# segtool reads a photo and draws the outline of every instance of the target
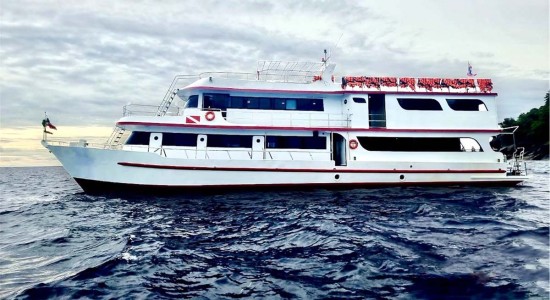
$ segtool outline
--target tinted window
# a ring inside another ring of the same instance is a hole
[[[326,149],[326,137],[308,137],[286,136],[267,136],[266,143],[266,148],[291,149]]]
[[[366,100],[363,98],[353,98],[353,101],[356,103],[366,103]]]
[[[288,99],[286,102],[286,110],[296,110],[297,108],[297,106],[296,99]]]
[[[197,134],[189,134],[167,133],[163,133],[163,139],[162,141],[164,146],[190,146],[195,147],[197,144]]]
[[[126,142],[127,145],[147,145],[149,144],[150,134],[149,132],[132,132],[127,141]]]
[[[450,108],[456,111],[487,111],[487,108],[485,104],[481,100],[477,99],[446,99],[447,102]]]
[[[438,111],[442,110],[442,108],[440,104],[437,100],[433,99],[413,98],[397,98],[398,102],[401,107],[406,110],[427,110]]]
[[[203,108],[209,108],[216,109],[225,110],[231,105],[230,100],[230,98],[228,94],[204,94],[203,97]]]
[[[273,107],[276,110],[285,110],[286,108],[286,99],[280,98],[275,98],[277,99],[272,99],[274,100]]]
[[[396,151],[419,152],[458,152],[463,151],[460,138],[414,138],[402,137],[398,138],[388,137],[358,137],[359,142],[364,149],[371,151]]]
[[[259,98],[247,97],[245,103],[245,107],[249,109],[258,109],[259,107]]]
[[[265,109],[269,110],[272,109],[272,102],[270,98],[259,98],[259,109]]]
[[[208,135],[207,142],[207,147],[211,147],[234,148],[252,148],[252,136],[244,136],[236,135],[232,136],[228,135]]]
[[[246,100],[245,97],[231,97],[230,103],[230,107],[233,108],[239,109],[244,108],[246,108],[245,103]]]
[[[321,99],[298,99],[297,105],[297,109],[299,110],[310,111],[323,111],[324,109],[323,104],[323,100]]]
[[[198,95],[193,95],[189,96],[187,101],[185,105],[186,108],[194,108],[198,107]]]

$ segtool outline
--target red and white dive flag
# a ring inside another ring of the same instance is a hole
[[[200,116],[187,116],[186,118],[186,122],[184,122],[188,124],[192,123],[190,124],[200,123]]]
[[[42,122],[42,126],[44,127],[44,132],[47,133],[52,134],[52,132],[46,130],[46,127],[56,130],[58,129],[50,122],[50,121],[48,117],[45,117]]]

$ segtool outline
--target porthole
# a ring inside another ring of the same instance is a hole
[[[158,140],[158,136],[154,136],[154,139],[155,141]]]
[[[259,143],[260,143],[260,139],[257,139],[256,142]]]
[[[337,175],[336,173],[335,178],[337,181],[340,177],[340,175],[338,174]]]
[[[200,141],[203,142],[204,142],[204,138],[200,138]]]
[[[405,178],[405,177],[402,173],[399,178],[401,179],[399,180],[404,180]]]

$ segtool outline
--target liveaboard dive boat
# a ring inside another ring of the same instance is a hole
[[[44,134],[42,144],[54,154],[66,170],[86,192],[109,191],[113,188],[131,191],[135,188],[163,190],[178,188],[233,188],[314,186],[319,187],[360,187],[395,185],[515,185],[528,179],[521,148],[509,159],[490,143],[499,135],[512,133],[498,126],[496,95],[490,79],[472,78],[432,78],[345,76],[335,78],[334,67],[326,58],[319,62],[260,61],[255,73],[212,72],[189,76],[176,75],[159,106],[127,105],[112,134],[105,144],[95,145],[82,140],[74,142],[53,141]]]

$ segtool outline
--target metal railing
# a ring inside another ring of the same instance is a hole
[[[139,104],[128,104],[123,107],[123,117],[135,115],[142,116],[158,116],[158,111],[162,106],[149,105]],[[180,114],[180,107],[171,107],[165,111],[165,115],[176,116]]]
[[[523,176],[527,175],[527,170],[526,163],[524,160],[524,156],[525,148],[523,147],[518,147],[514,152],[511,160],[508,161],[507,175],[511,176],[515,175],[519,175]]]
[[[282,160],[283,157],[287,160],[319,160],[319,155],[326,155],[326,160],[330,160],[330,152],[327,150],[312,150],[308,149],[300,150],[276,149],[269,149],[255,150],[250,148],[232,149],[212,149],[214,148],[199,149],[191,147],[186,148],[182,147],[165,146],[157,147],[152,147],[148,145],[124,145],[123,150],[155,153],[168,158],[197,159],[226,159],[233,160],[254,159],[254,153],[261,154],[261,158],[255,159],[272,160]]]

